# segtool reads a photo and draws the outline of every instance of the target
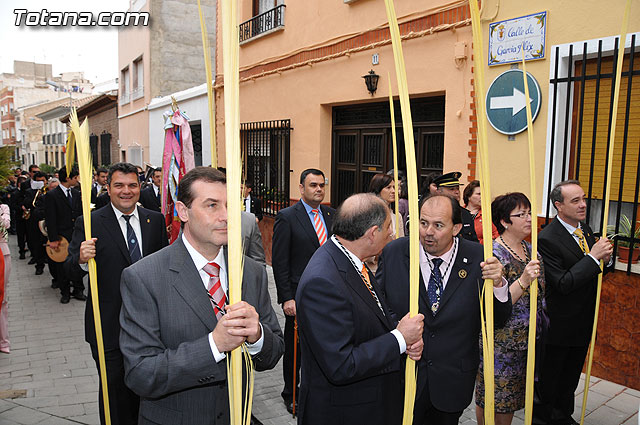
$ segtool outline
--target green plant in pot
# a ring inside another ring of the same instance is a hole
[[[626,215],[622,214],[620,219],[618,233],[614,235],[615,229],[615,225],[611,225],[607,226],[607,237],[610,239],[618,239],[617,243],[618,249],[618,257],[620,262],[625,263],[629,262],[631,238],[640,239],[640,228],[637,224],[640,224],[640,221],[636,221],[636,225],[632,225],[631,220]],[[637,263],[640,258],[640,244],[634,242],[632,263]]]

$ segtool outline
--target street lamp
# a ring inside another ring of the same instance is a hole
[[[378,75],[372,70],[370,70],[368,74],[367,74],[361,77],[365,79],[365,83],[368,90],[372,95],[376,92],[378,83],[379,75]]]

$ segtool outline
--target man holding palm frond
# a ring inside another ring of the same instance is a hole
[[[227,210],[226,176],[217,169],[196,166],[179,181],[176,209],[182,225],[182,233],[173,244],[125,269],[121,284],[122,299],[120,344],[125,360],[126,384],[141,397],[139,424],[228,424],[230,420],[225,354],[245,343],[257,371],[271,369],[276,365],[284,350],[282,332],[270,302],[266,272],[260,264],[245,256],[243,268],[242,301],[228,305]]]

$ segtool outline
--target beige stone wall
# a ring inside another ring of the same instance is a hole
[[[206,82],[200,23],[197,2],[189,0],[176,0],[172,1],[156,0],[149,0],[151,4],[151,37],[150,41],[151,97],[165,96]],[[216,23],[215,16],[215,0],[202,0],[201,4],[206,22],[212,61],[212,69],[215,69],[214,59]]]

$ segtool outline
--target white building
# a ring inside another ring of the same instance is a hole
[[[171,95],[175,98],[181,111],[188,116],[191,129],[195,160],[195,165],[211,165],[210,127],[209,122],[209,114],[207,92],[207,84],[202,84],[197,86],[162,97],[152,99],[148,107],[149,113],[149,152],[150,166],[157,167],[162,166],[162,159],[165,135],[163,115],[164,111],[171,111]]]

